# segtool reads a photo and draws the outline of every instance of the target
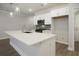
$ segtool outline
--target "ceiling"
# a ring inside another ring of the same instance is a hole
[[[20,14],[25,14],[26,15],[26,14],[32,14],[36,12],[42,11],[41,10],[47,9],[47,8],[52,8],[56,6],[59,6],[59,5],[64,5],[64,3],[48,3],[48,4],[45,4],[45,3],[44,4],[43,3],[0,3],[0,10],[6,11],[6,12],[15,12],[15,8],[18,7],[20,8]],[[32,9],[32,12],[29,12],[30,7]],[[66,3],[65,3],[66,4]]]

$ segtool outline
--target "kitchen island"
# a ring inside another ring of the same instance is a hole
[[[55,51],[56,53],[55,49],[56,51],[55,46],[55,37],[56,35],[55,34],[51,34],[47,33],[49,34],[45,33],[39,33],[35,32],[29,33],[24,33],[21,31],[6,31],[6,32],[10,37],[10,43],[13,48],[22,56],[55,56]]]

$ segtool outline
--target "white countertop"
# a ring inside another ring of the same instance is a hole
[[[7,34],[17,39],[18,40],[19,40],[23,42],[28,45],[31,45],[36,44],[45,40],[48,40],[46,39],[52,38],[56,36],[55,34],[51,34],[47,33],[49,34],[43,33],[39,33],[35,32],[31,33],[24,33],[20,31],[6,31]]]

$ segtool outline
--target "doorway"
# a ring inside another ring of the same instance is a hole
[[[68,15],[64,15],[66,16],[53,17],[53,21],[54,25],[53,23],[54,27],[54,33],[55,33],[57,37],[56,36],[56,41],[60,43],[67,44],[68,44],[68,25],[69,27],[68,22]]]

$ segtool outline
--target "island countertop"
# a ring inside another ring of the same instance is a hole
[[[55,34],[47,33],[39,33],[35,32],[29,33],[24,33],[21,31],[5,31],[7,34],[13,37],[26,44],[30,46],[38,43],[48,39],[52,38],[56,36]]]

